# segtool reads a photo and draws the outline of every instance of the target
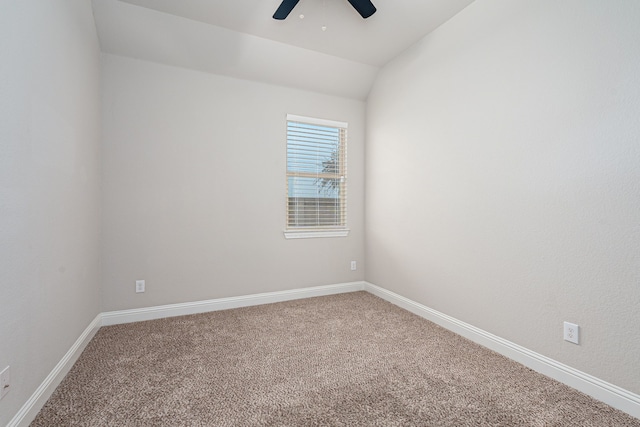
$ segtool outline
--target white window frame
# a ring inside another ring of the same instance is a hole
[[[347,227],[347,189],[348,185],[347,176],[347,135],[348,123],[338,121],[295,115],[291,114],[287,114],[287,150],[286,191],[285,198],[286,202],[285,209],[285,227],[284,236],[288,239],[313,238],[342,237],[348,236],[350,230]],[[288,170],[289,158],[289,141],[288,134],[289,122],[297,122],[307,124],[331,127],[340,129],[343,135],[342,142],[340,149],[340,169],[339,173],[341,180],[340,199],[341,212],[340,214],[343,218],[343,224],[330,226],[326,228],[318,226],[314,227],[291,227],[289,224],[289,180],[291,176],[300,176]]]

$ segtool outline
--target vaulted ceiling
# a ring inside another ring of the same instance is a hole
[[[301,0],[286,20],[278,21],[271,18],[281,0],[93,0],[94,13],[102,51],[206,72],[259,81],[364,100],[381,66],[470,4],[474,0],[373,0],[378,12],[365,20],[344,0]]]

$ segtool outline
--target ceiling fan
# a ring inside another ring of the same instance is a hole
[[[369,17],[374,14],[377,10],[370,0],[348,0],[349,2],[360,15],[365,19]],[[272,17],[277,20],[284,20],[290,13],[300,0],[283,0],[282,2]]]

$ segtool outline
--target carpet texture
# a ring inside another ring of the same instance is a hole
[[[31,425],[36,426],[520,426],[640,426],[640,421],[367,293],[358,292],[101,328]]]

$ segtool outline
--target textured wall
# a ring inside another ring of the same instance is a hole
[[[369,97],[367,114],[366,181],[366,280],[627,389],[640,394],[640,225],[640,3],[629,1],[543,1],[479,0],[383,68]],[[562,321],[577,322],[582,328],[582,343],[578,346],[562,341]]]
[[[225,297],[360,280],[364,278],[363,270],[350,271],[350,260],[363,261],[364,119],[365,106],[362,102],[201,73],[107,54],[103,56],[103,218],[102,261],[103,307],[105,311]],[[284,235],[286,196],[286,113],[345,121],[349,123],[349,237],[287,240]],[[142,294],[133,293],[135,279],[146,279],[147,291]]]
[[[0,425],[5,425],[23,405],[99,312],[99,214],[100,60],[98,43],[90,3],[82,0],[30,0],[2,2],[0,20],[0,367],[11,366],[12,389],[0,402]]]

